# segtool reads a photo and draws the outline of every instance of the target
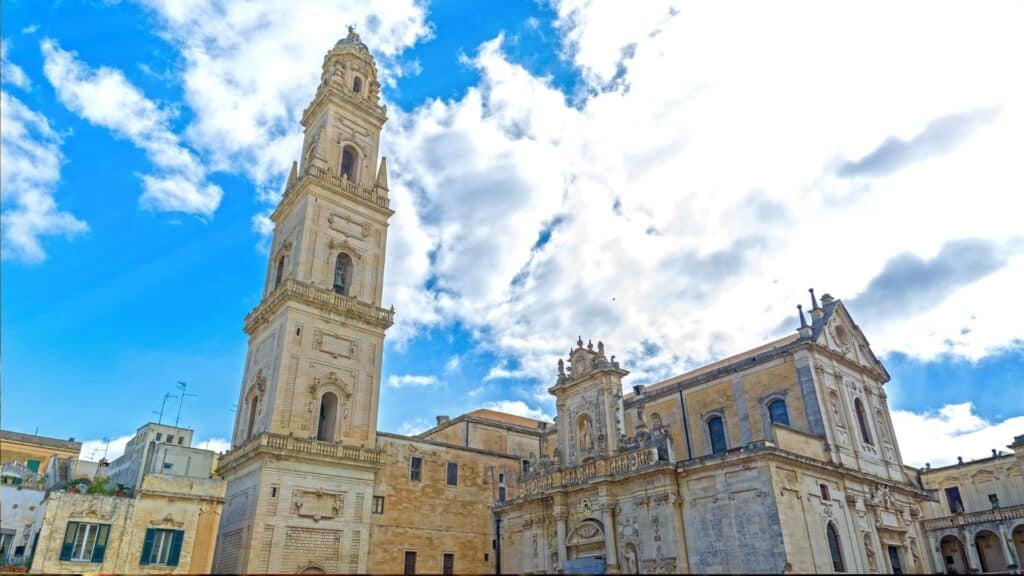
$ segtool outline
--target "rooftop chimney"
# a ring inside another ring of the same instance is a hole
[[[439,415],[437,416],[436,417],[436,425],[439,427],[449,422],[450,418],[446,415]]]
[[[963,463],[963,459],[960,455],[959,457],[958,455],[957,460],[958,465],[962,465]]]
[[[633,386],[634,395],[638,397],[643,395],[645,387],[641,384],[638,384]]]

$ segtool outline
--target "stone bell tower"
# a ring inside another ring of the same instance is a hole
[[[293,163],[284,194],[271,219],[275,223],[262,302],[244,319],[249,345],[230,451],[221,458],[217,471],[229,482],[214,564],[217,572],[365,572],[373,478],[383,459],[375,447],[382,353],[385,331],[393,322],[393,311],[381,307],[388,222],[390,215],[385,159],[378,160],[379,136],[387,114],[380,102],[375,60],[352,28],[325,56],[320,85],[301,119],[305,132],[301,163]]]
[[[624,419],[621,388],[622,380],[629,372],[621,368],[614,358],[606,357],[603,343],[599,341],[596,350],[590,341],[585,347],[581,338],[570,352],[568,367],[560,358],[558,381],[548,391],[556,397],[559,463],[564,466],[573,466],[615,454],[620,440],[624,435]]]

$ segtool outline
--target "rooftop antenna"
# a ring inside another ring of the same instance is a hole
[[[176,398],[178,397],[167,392],[164,396],[161,404],[161,408],[159,412],[158,424],[162,424],[162,418],[166,402],[170,398]]]
[[[178,427],[182,407],[185,396],[197,397],[197,394],[187,393],[185,391],[187,387],[187,383],[182,381],[178,381],[176,386],[181,392],[179,404],[179,409],[176,418],[175,423],[175,427]]]
[[[108,451],[110,442],[110,438],[108,437],[101,438],[105,443],[104,451],[102,459],[106,459],[106,458]]]

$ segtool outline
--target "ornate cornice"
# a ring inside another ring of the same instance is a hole
[[[330,290],[318,287],[293,279],[286,279],[259,305],[246,316],[244,327],[246,333],[253,334],[258,327],[268,320],[281,306],[290,301],[297,301],[319,309],[325,312],[332,313],[374,328],[385,330],[393,324],[395,311],[362,302],[354,298],[338,294]]]
[[[382,450],[321,441],[265,432],[251,438],[243,444],[226,453],[220,458],[217,469],[217,474],[223,477],[226,473],[253,458],[264,454],[269,455],[322,461],[331,463],[357,465],[372,469],[380,467],[384,462],[384,454]]]
[[[346,199],[350,199],[383,215],[385,221],[394,213],[389,207],[390,200],[383,189],[376,187],[370,188],[356,184],[333,173],[330,169],[311,165],[293,182],[289,185],[275,211],[271,215],[271,220],[277,222],[284,215],[290,212],[294,204],[304,195],[300,193],[313,183],[326,190]]]

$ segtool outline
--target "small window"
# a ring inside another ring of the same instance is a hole
[[[362,79],[358,76],[354,78],[353,82],[353,86],[352,88],[354,93],[360,93],[362,88]]]
[[[168,435],[166,439],[166,442],[169,443],[173,443],[174,439],[174,436],[172,435]]]
[[[404,559],[404,575],[409,576],[415,574],[416,560],[416,551],[406,551]]]
[[[723,419],[719,416],[715,416],[707,420],[707,427],[712,453],[715,454],[726,452],[727,446]]]
[[[416,482],[420,482],[421,480],[422,458],[413,456],[410,460],[410,480]]]
[[[498,501],[503,503],[506,499],[506,487],[504,486],[500,486],[498,490]]]
[[[173,463],[169,462],[164,462],[161,467],[165,470],[169,470],[173,468]]]
[[[372,514],[384,514],[384,496],[373,496],[373,503]]]
[[[529,461],[524,459],[521,464],[522,466],[522,473],[524,476],[527,475],[530,469],[530,463]]]
[[[271,492],[270,497],[273,498],[277,498],[278,494],[278,487],[276,486],[272,486],[271,488]]]
[[[838,534],[834,524],[829,523],[827,529],[827,538],[833,566],[834,572],[845,572],[845,568]]]
[[[458,468],[457,463],[449,462],[447,465],[447,484],[450,486],[458,486]]]
[[[498,478],[498,480],[499,484],[503,484],[505,480],[505,476],[504,473],[499,473]]]
[[[66,531],[60,554],[60,560],[65,561],[102,563],[109,534],[109,525],[89,523],[69,522]]]
[[[999,508],[999,499],[997,494],[990,494],[989,493],[988,498],[993,509],[998,508]]]
[[[829,489],[826,484],[820,484],[820,494],[823,501],[828,501],[831,499]]]
[[[333,289],[335,293],[343,295],[349,295],[351,281],[352,279],[352,262],[351,257],[347,254],[342,252],[337,255],[335,265]]]
[[[862,439],[865,444],[873,445],[863,405],[859,398],[855,400],[855,410]]]
[[[178,445],[182,445],[183,443],[184,438],[183,436],[179,436],[178,439]]]
[[[950,513],[955,514],[964,512],[964,509],[958,486],[945,488],[945,492]]]
[[[156,529],[150,528],[146,530],[144,539],[140,565],[177,566],[179,561],[184,532],[180,530]]]
[[[274,287],[275,289],[281,284],[283,277],[285,256],[281,255],[278,260],[276,270]]]
[[[454,572],[454,554],[450,553],[443,553],[443,576],[451,576]]]
[[[158,432],[157,432],[155,438],[157,442],[160,442],[162,439],[162,433]]]
[[[789,426],[790,422],[789,421],[787,408],[784,400],[781,399],[777,399],[770,402],[768,406],[769,417],[772,423],[776,423]]]

